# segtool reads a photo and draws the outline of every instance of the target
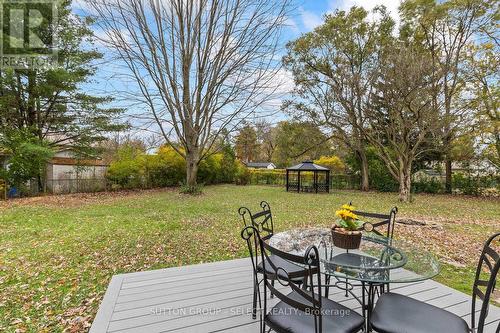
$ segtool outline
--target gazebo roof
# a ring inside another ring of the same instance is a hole
[[[318,165],[313,163],[312,161],[303,161],[303,162],[294,166],[288,167],[287,170],[296,171],[329,171],[329,169]]]

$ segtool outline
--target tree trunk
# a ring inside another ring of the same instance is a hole
[[[411,165],[407,166],[405,166],[400,170],[399,183],[399,201],[404,202],[410,202],[411,200]]]
[[[42,179],[42,177],[39,173],[37,176],[37,178],[38,192],[41,193],[39,192],[44,192],[44,187]]]
[[[359,151],[359,156],[361,163],[361,190],[364,191],[368,191],[369,189],[369,179],[368,160],[366,154],[364,150]]]
[[[198,152],[194,150],[189,150],[186,156],[186,183],[189,187],[193,187],[197,185],[198,160]]]
[[[452,192],[452,162],[451,160],[447,158],[445,161],[445,192],[451,194]]]

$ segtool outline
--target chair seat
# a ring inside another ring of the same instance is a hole
[[[463,333],[470,332],[467,323],[461,318],[449,312],[439,308],[402,295],[391,293],[385,293],[379,298],[371,317],[371,323],[374,329],[380,333],[439,333],[444,332]]]
[[[275,331],[279,333],[315,333],[314,316],[294,308],[282,301],[274,306],[268,313],[265,318],[266,324]],[[357,332],[363,328],[364,324],[364,320],[362,316],[356,312],[338,303],[323,297],[322,300],[322,332],[335,333],[346,333]],[[301,296],[294,291],[287,295],[288,297],[301,302],[308,302]]]
[[[298,272],[304,272],[305,268],[299,266],[289,261],[275,255],[271,255],[269,258],[273,263],[276,267],[280,267],[284,269],[288,274],[292,274]],[[274,274],[274,270],[270,264],[269,264],[267,258],[265,267],[268,274]],[[257,271],[261,273],[263,272],[262,262],[257,265]],[[286,280],[287,278],[280,270],[278,273],[279,277]],[[302,278],[292,278],[291,280],[294,282],[301,281],[304,279]]]

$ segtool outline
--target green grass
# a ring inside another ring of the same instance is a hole
[[[402,216],[423,217],[446,222],[445,231],[462,239],[471,233],[478,244],[500,225],[500,200],[461,197],[417,195],[413,204],[398,204],[396,194],[364,193],[353,191],[337,191],[328,195],[286,193],[282,188],[253,186],[243,187],[226,185],[206,187],[203,195],[194,197],[179,194],[175,190],[138,193],[107,198],[104,194],[95,199],[78,201],[78,197],[59,197],[55,203],[50,200],[1,206],[0,222],[0,331],[59,332],[65,330],[85,331],[95,314],[112,274],[230,259],[245,256],[246,248],[239,235],[242,225],[236,211],[242,204],[257,210],[259,200],[267,200],[272,206],[276,232],[294,227],[320,225],[330,226],[335,209],[340,205],[352,200],[362,210],[385,212],[397,204]],[[474,264],[466,261],[465,267],[459,269],[447,264],[436,280],[469,293]],[[434,244],[439,254],[446,253],[441,244]],[[414,235],[424,247],[428,245],[423,237]]]

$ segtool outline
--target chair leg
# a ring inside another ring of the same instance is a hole
[[[330,274],[326,275],[325,280],[326,287],[325,288],[325,297],[328,298],[329,294],[329,288],[330,288],[329,286],[331,278]]]
[[[305,290],[307,290],[308,286],[308,283],[307,278],[304,278],[303,281],[302,289]]]
[[[254,277],[254,285],[253,300],[252,317],[252,319],[256,319],[256,315],[257,309],[256,310],[257,304],[257,292],[258,288],[257,283],[257,281]]]
[[[367,313],[366,315],[367,308],[365,295],[366,291],[365,282],[363,282],[361,283],[362,299],[362,315],[365,320],[365,325],[363,331],[367,332],[367,324],[366,322],[367,318]]]
[[[271,284],[273,288],[275,285],[275,280],[271,280]],[[274,298],[273,292],[272,294],[271,292],[270,298]]]

